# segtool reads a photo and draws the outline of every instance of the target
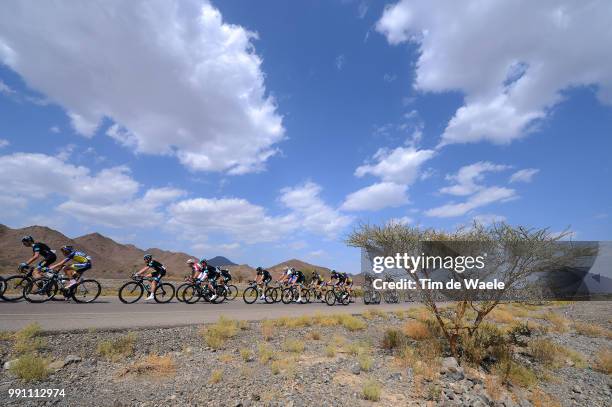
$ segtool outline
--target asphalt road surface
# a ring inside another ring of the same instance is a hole
[[[135,304],[123,304],[115,297],[101,297],[95,303],[85,304],[67,303],[63,301],[52,301],[41,304],[34,304],[21,301],[17,303],[0,302],[0,331],[12,331],[17,330],[33,322],[37,322],[46,330],[66,331],[73,330],[134,328],[147,327],[168,327],[215,322],[220,316],[241,320],[256,320],[318,313],[360,313],[370,308],[388,311],[403,309],[414,306],[414,303],[385,304],[365,306],[360,298],[356,302],[346,306],[339,305],[329,306],[323,303],[297,304],[273,304],[257,303],[248,305],[240,298],[220,304],[210,304],[202,302],[194,304],[186,304],[173,301],[167,304],[147,303],[141,301]]]

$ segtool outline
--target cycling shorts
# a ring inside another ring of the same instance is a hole
[[[159,282],[166,273],[165,271],[155,270],[151,273],[151,277],[154,278],[155,281]]]
[[[56,260],[57,259],[56,255],[52,253],[52,254],[48,256],[38,263],[38,267],[40,268],[44,267],[48,267],[53,264]]]

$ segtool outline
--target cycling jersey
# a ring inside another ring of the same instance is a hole
[[[293,274],[293,281],[296,283],[302,283],[305,281],[305,277],[303,273],[301,271],[297,270],[295,270]]]
[[[227,282],[231,281],[232,278],[230,272],[228,271],[229,270],[221,269],[221,274],[225,280]]]
[[[270,281],[272,278],[271,274],[266,270],[260,270],[262,271],[258,271],[257,274],[259,276],[263,276],[263,279],[261,279],[265,282],[266,281]]]
[[[317,274],[318,275],[313,275],[312,280],[312,282],[318,285],[322,284],[324,281],[321,276]]]
[[[340,274],[336,277],[338,278],[338,282],[341,283],[345,283],[346,281],[346,276],[342,275],[344,274]]]
[[[41,242],[38,242],[33,244],[32,249],[33,249],[33,253],[38,254],[44,258],[47,259],[52,257],[56,257],[55,253],[45,244]]]
[[[205,273],[206,277],[210,280],[216,280],[220,275],[220,274],[217,269],[213,266],[211,266],[207,265],[205,269]]]
[[[90,263],[91,261],[91,257],[89,257],[86,253],[79,251],[73,251],[67,255],[66,258],[70,260],[72,260],[76,263],[82,263],[80,264],[86,263]]]
[[[159,262],[155,260],[152,260],[147,263],[148,267],[153,269],[152,276],[156,278],[158,281],[166,274],[166,270],[164,266]]]

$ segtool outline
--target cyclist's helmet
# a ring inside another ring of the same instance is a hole
[[[192,265],[196,263],[197,262],[193,259],[191,258],[186,261],[186,262],[188,265]]]
[[[257,267],[256,270],[258,272],[262,272],[263,271],[262,267]]]
[[[32,236],[28,235],[25,235],[21,240],[24,245],[28,246],[34,243],[34,240]]]
[[[150,262],[153,258],[154,257],[150,254],[145,254],[143,258],[145,260],[143,261]]]
[[[338,274],[336,270],[331,270],[331,277],[332,279],[336,279],[338,278]]]
[[[74,250],[73,246],[68,245],[64,245],[66,246],[61,247],[60,251],[61,250],[63,254],[67,255],[73,252]]]

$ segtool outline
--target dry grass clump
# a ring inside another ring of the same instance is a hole
[[[321,339],[321,335],[320,331],[316,330],[315,330],[308,332],[307,338],[317,341]]]
[[[486,317],[486,319],[499,323],[505,324],[509,324],[515,322],[514,316],[508,311],[502,308],[500,310],[499,306],[498,308],[492,310]]]
[[[406,342],[406,338],[405,334],[401,331],[393,328],[389,328],[384,332],[382,341],[380,346],[384,349],[390,350],[403,347]]]
[[[236,321],[222,317],[219,318],[218,322],[210,326],[201,328],[200,333],[208,346],[214,349],[221,349],[227,340],[233,337],[238,333],[239,325]]]
[[[268,345],[264,343],[263,343],[258,346],[258,351],[259,359],[262,364],[265,364],[272,360],[274,360],[278,359],[278,354],[272,350],[272,348]]]
[[[533,407],[560,407],[563,405],[556,398],[538,388],[537,388],[532,391],[531,400]]]
[[[324,350],[327,357],[334,357],[336,354],[336,347],[332,344],[331,343],[327,345]]]
[[[381,386],[375,379],[370,379],[365,382],[362,392],[362,394],[365,400],[374,401],[379,401],[381,394]]]
[[[579,353],[571,349],[555,343],[547,339],[535,339],[529,342],[529,352],[535,359],[544,364],[549,366],[558,367],[564,364],[567,359],[571,360],[577,368],[585,367],[584,359]]]
[[[612,339],[612,331],[609,330],[599,325],[591,323],[575,322],[573,326],[577,333],[585,336],[594,337],[602,337]]]
[[[243,361],[247,362],[251,360],[252,358],[252,353],[250,349],[246,348],[241,348],[239,351]]]
[[[539,317],[547,321],[552,325],[551,329],[556,332],[561,333],[568,331],[569,322],[566,318],[554,312],[550,311],[544,314],[540,314]]]
[[[223,371],[218,369],[211,371],[211,377],[210,375],[209,382],[210,384],[214,384],[219,383],[222,379],[223,375]]]
[[[416,347],[412,347],[407,345],[400,349],[398,356],[400,362],[403,366],[412,368],[415,376],[422,377],[432,381],[437,377],[439,373],[441,351],[440,344],[436,341],[430,340],[428,341],[423,341],[418,343]]]
[[[219,356],[218,360],[223,363],[228,363],[233,361],[234,359],[233,355],[229,353],[224,353]]]
[[[267,341],[271,340],[274,336],[275,332],[275,325],[274,321],[266,320],[265,319],[262,323],[262,335],[264,340]]]
[[[50,372],[47,368],[47,360],[37,355],[30,353],[20,356],[15,363],[11,366],[10,371],[21,380],[25,382],[37,381],[45,379],[49,376]]]
[[[14,339],[13,352],[17,354],[20,354],[32,352],[39,350],[45,347],[46,343],[45,339],[40,337],[42,330],[41,326],[35,322],[26,326],[12,335],[12,339]]]
[[[154,354],[149,354],[142,360],[133,363],[124,369],[120,374],[120,376],[124,376],[128,374],[132,374],[140,376],[144,375],[147,376],[167,376],[174,375],[176,371],[176,366],[174,361],[170,355],[161,356]]]
[[[426,339],[432,337],[432,333],[429,329],[428,325],[420,321],[409,321],[404,325],[403,329],[403,333],[408,337],[415,340],[421,340]]]
[[[349,343],[346,347],[346,352],[353,356],[357,356],[364,353],[368,351],[369,345],[370,344],[364,341],[354,341]]]
[[[132,354],[134,350],[136,338],[135,334],[130,332],[126,335],[120,337],[113,340],[106,340],[99,343],[97,347],[97,353],[105,359],[115,362]]]
[[[358,358],[358,360],[359,366],[362,371],[368,372],[372,369],[374,362],[372,358],[368,355],[364,353],[361,353]]]
[[[292,328],[298,328],[310,326],[314,324],[313,317],[305,315],[297,317],[281,317],[273,321],[275,326],[279,327]]]
[[[537,382],[537,376],[532,370],[509,359],[501,361],[496,367],[495,372],[501,377],[503,383],[508,383],[525,388],[533,387]]]
[[[282,372],[288,376],[292,374],[295,370],[294,362],[290,359],[278,359],[280,360],[273,361],[270,367],[272,374],[276,375]]]
[[[305,348],[305,346],[303,342],[297,339],[289,338],[284,341],[283,346],[283,350],[289,352],[298,354],[303,352]]]
[[[418,307],[412,308],[407,311],[408,318],[409,317],[415,319],[419,321],[424,322],[433,318],[432,314],[426,307],[420,306]]]
[[[348,314],[344,314],[337,317],[339,322],[343,327],[352,332],[355,331],[365,329],[367,325],[364,321],[354,316]]]
[[[363,318],[368,319],[366,320],[371,320],[375,318],[379,317],[385,320],[387,316],[386,313],[378,309],[368,309],[362,314]]]
[[[612,348],[602,348],[596,353],[593,365],[594,369],[607,374],[612,374]]]

